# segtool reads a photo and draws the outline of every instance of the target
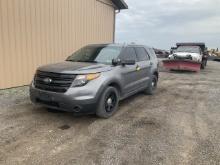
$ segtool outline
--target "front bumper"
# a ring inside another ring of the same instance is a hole
[[[75,92],[67,93],[69,92],[63,93],[57,93],[48,91],[44,91],[36,88],[31,85],[30,88],[30,98],[33,103],[42,105],[46,107],[63,111],[81,113],[95,113],[97,106],[97,98],[90,95],[86,96],[85,95],[80,97],[75,97]]]

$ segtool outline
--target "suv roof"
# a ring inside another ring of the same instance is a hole
[[[108,46],[106,45],[110,46],[114,46],[125,47],[132,47],[130,46],[135,47],[140,47],[153,48],[145,45],[133,44],[127,44],[113,43],[107,43],[105,44],[91,44],[88,46]]]

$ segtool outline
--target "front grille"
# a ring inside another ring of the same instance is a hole
[[[35,74],[34,84],[36,88],[43,90],[55,92],[61,93],[65,93],[70,87],[72,83],[76,76],[76,75],[71,74],[53,73],[49,72],[37,71],[36,76]]]
[[[183,57],[175,55],[174,54],[174,59],[179,60],[192,60],[192,56],[187,56]]]

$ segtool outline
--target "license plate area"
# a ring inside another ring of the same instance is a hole
[[[39,95],[39,99],[46,101],[51,101],[51,96],[48,94],[40,92]]]

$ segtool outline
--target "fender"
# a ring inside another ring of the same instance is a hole
[[[110,79],[112,80],[106,80],[101,86],[97,93],[96,98],[98,100],[99,100],[104,90],[109,86],[113,84],[117,86],[118,89],[119,87],[118,91],[119,89],[120,96],[120,98],[123,92],[122,84],[121,84],[119,80],[115,79]]]

